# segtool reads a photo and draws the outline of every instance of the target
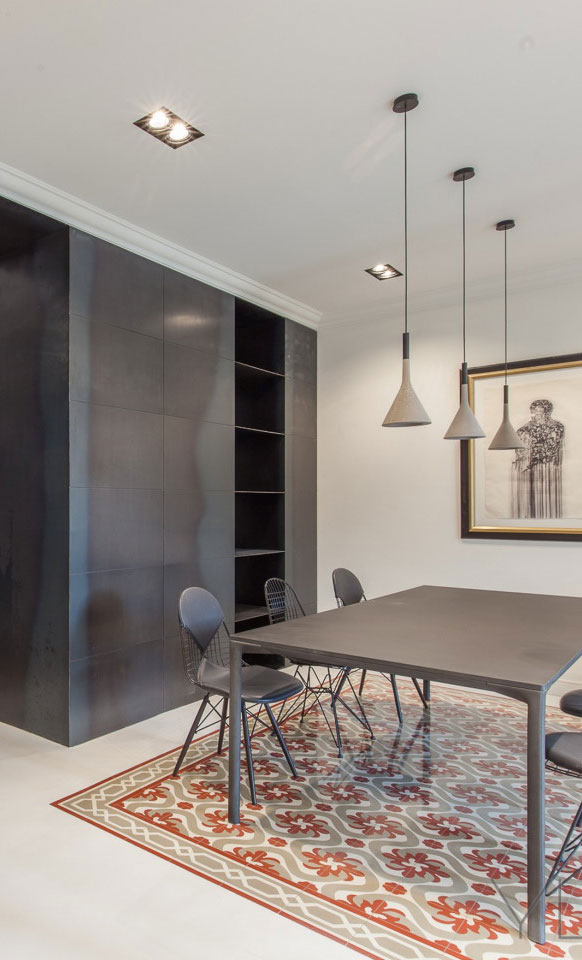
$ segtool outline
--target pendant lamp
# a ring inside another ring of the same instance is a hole
[[[414,92],[397,97],[393,105],[394,113],[404,113],[404,230],[405,246],[404,269],[405,291],[405,326],[403,337],[402,384],[383,422],[384,427],[405,427],[429,424],[431,421],[413,388],[410,377],[410,362],[408,322],[408,234],[407,185],[407,113],[418,106],[418,97]]]
[[[460,407],[443,438],[447,439],[464,440],[482,438],[485,434],[478,422],[470,406],[468,396],[468,381],[466,357],[466,226],[465,203],[465,182],[475,176],[475,170],[471,167],[465,167],[454,172],[453,179],[457,182],[462,182],[462,324],[463,358],[461,373]]]
[[[507,292],[507,231],[515,227],[515,220],[505,220],[497,223],[496,230],[504,232],[504,320],[505,342],[505,373],[503,401],[503,417],[502,422],[489,447],[490,450],[524,449],[524,445],[517,434],[511,423],[509,415],[509,389],[507,381],[507,372],[508,368],[507,355],[508,333]]]

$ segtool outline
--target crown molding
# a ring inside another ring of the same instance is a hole
[[[542,268],[531,268],[521,271],[511,271],[511,294],[516,295],[551,286],[582,283],[582,273],[579,260],[575,259],[546,265]],[[334,314],[325,314],[319,324],[319,328],[355,322],[399,319],[403,318],[403,303],[398,299],[388,302],[378,302],[346,312]],[[461,295],[459,284],[424,291],[409,298],[409,311],[412,315],[459,306]],[[497,276],[471,284],[467,291],[467,303],[475,303],[496,299],[503,296],[502,280]]]
[[[310,327],[316,329],[321,319],[321,312],[280,292],[194,253],[185,248],[113,215],[30,175],[0,162],[0,194],[7,198],[153,261]]]

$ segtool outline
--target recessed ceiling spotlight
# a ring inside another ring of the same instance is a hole
[[[170,120],[169,116],[165,109],[158,109],[149,116],[148,123],[148,127],[157,130],[163,129],[169,126]]]
[[[387,263],[379,264],[367,269],[364,271],[379,280],[384,280],[400,276],[402,276],[401,272],[391,265]]]
[[[171,141],[176,142],[181,142],[187,139],[189,135],[188,127],[181,121],[175,121],[171,127],[168,136]]]
[[[133,123],[136,126],[175,149],[203,136],[203,133],[165,107],[160,107]]]

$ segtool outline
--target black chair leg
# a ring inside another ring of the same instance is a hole
[[[310,690],[311,667],[309,665],[307,679],[305,683],[305,690],[302,707],[300,719],[300,724],[302,724],[304,719],[305,714],[307,697]]]
[[[367,729],[370,735],[371,739],[375,739],[375,737],[370,723],[368,719],[363,705],[352,683],[349,669],[347,672],[347,680],[356,701],[360,716],[352,710],[345,700],[341,699],[341,702],[344,707],[351,712],[354,717]]]
[[[402,712],[397,684],[395,676],[391,674],[390,676],[390,680],[392,687],[394,699],[399,721],[400,724],[402,724],[403,720]]]
[[[287,762],[293,777],[296,778],[297,774],[295,766],[279,727],[269,704],[265,704],[266,709],[271,723]]]
[[[421,688],[416,678],[412,677],[412,680],[419,697],[421,699],[424,709],[429,709],[429,704],[425,697]]]
[[[337,712],[337,701],[340,695],[349,673],[349,668],[344,668],[339,681],[334,692],[332,687],[331,706],[333,714],[336,733],[336,739],[338,750],[338,757],[341,758],[343,757],[341,732]]]
[[[255,784],[254,769],[248,723],[247,712],[246,708],[243,703],[241,711],[242,721],[243,725],[244,741],[248,772],[249,784],[252,804],[256,805],[257,801]]]
[[[295,708],[292,704],[289,708],[288,701],[283,701],[279,710],[277,717],[277,722],[280,723],[284,721],[289,716],[294,712]],[[298,676],[301,678],[301,670],[300,665],[297,665],[293,674],[294,678]],[[287,706],[287,712],[284,711]]]
[[[562,845],[555,859],[545,885],[546,894],[552,893],[551,887],[556,878],[568,865],[582,843],[582,833],[580,833],[582,822],[582,804],[580,804],[577,812],[572,821]],[[571,878],[570,874],[562,883]],[[577,837],[573,835],[579,830]],[[581,868],[573,872],[577,873]]]
[[[217,754],[221,755],[223,746],[226,723],[226,720],[228,708],[228,699],[226,696],[223,701],[223,705],[219,735],[217,750]]]
[[[366,677],[367,671],[368,670],[364,669],[362,671],[358,694],[360,698],[361,697],[362,697],[363,690]]]
[[[203,699],[183,746],[173,772],[173,776],[177,776],[184,759],[186,755],[192,740],[195,734],[211,694],[206,694]]]

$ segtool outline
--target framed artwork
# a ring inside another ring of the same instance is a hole
[[[490,451],[488,447],[501,422],[504,375],[504,364],[468,369],[469,402],[486,435],[485,439],[461,441],[461,538],[483,538],[553,540],[582,540],[582,353],[512,363],[508,364],[508,377],[511,421],[523,443],[523,449]]]

